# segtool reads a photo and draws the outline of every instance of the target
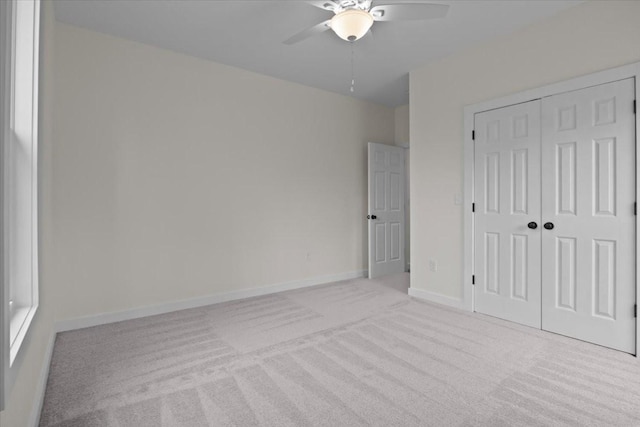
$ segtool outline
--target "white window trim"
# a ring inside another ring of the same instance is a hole
[[[0,388],[0,412],[5,408],[23,358],[20,355],[20,350],[28,335],[30,326],[38,308],[38,169],[37,165],[38,141],[38,114],[39,50],[40,0],[34,0],[34,18],[32,97],[32,168],[31,195],[32,199],[31,222],[32,241],[31,260],[31,284],[32,302],[24,316],[11,318],[9,306],[10,295],[9,264],[10,245],[8,233],[9,221],[9,208],[6,200],[10,183],[7,164],[9,146],[6,142],[10,137],[12,104],[14,39],[15,39],[14,16],[16,12],[15,6],[16,0],[11,1],[0,1],[0,75],[0,149],[2,154],[0,164],[0,243]],[[11,340],[11,329],[18,331]]]
[[[640,62],[637,62],[556,83],[464,107],[464,210],[463,214],[464,232],[464,276],[462,285],[463,295],[460,307],[475,312],[474,301],[474,287],[472,283],[472,276],[474,272],[474,225],[472,207],[474,200],[474,142],[472,138],[475,114],[485,111],[522,103],[549,96],[629,78],[635,78],[635,101],[640,104]],[[640,214],[635,219],[636,233],[635,255],[636,269],[636,304],[640,303],[640,246]],[[636,193],[636,200],[640,203],[640,149],[636,149],[636,169],[635,173]],[[640,315],[636,320],[636,356],[640,361]],[[635,120],[636,126],[635,143],[637,148],[640,137],[640,114],[636,113]]]
[[[0,411],[5,408],[10,386],[9,376],[10,372],[9,319],[8,303],[10,290],[8,284],[6,271],[4,267],[4,262],[6,249],[4,243],[4,219],[5,215],[4,198],[4,188],[0,184],[0,225],[0,243],[0,280],[0,328],[0,375],[2,379],[0,385]],[[8,72],[8,65],[11,58],[9,54],[11,47],[11,36],[12,6],[10,2],[0,2],[0,133],[0,148],[4,159],[4,142],[9,136],[8,124],[10,107],[11,76]],[[4,177],[4,162],[0,162],[0,177]]]

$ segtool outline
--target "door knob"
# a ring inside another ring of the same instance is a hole
[[[536,229],[538,227],[536,222],[529,222],[527,226],[528,226],[528,228],[532,229]]]
[[[373,219],[373,220],[377,219],[377,216],[375,215],[367,215],[367,219]]]
[[[552,230],[554,228],[554,224],[550,222],[548,222],[544,224],[544,228],[548,230]]]

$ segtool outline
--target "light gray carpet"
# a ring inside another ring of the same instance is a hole
[[[489,317],[413,300],[406,295],[408,275],[402,274],[375,281],[355,280],[58,334],[41,419],[41,426],[307,426],[420,426],[583,425],[640,426],[640,362],[629,355]]]

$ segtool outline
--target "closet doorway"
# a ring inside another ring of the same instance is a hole
[[[475,113],[473,119],[473,186],[472,227],[473,303],[475,311],[631,353],[636,353],[636,216],[636,153],[635,78],[628,78],[542,97],[517,104]]]

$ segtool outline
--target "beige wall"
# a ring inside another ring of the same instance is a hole
[[[410,125],[410,115],[409,104],[408,104],[395,107],[395,144],[407,148],[409,147]],[[410,200],[409,196],[410,192],[410,150],[406,148],[405,155],[406,191],[407,196],[405,202],[405,261],[408,266],[410,260]]]
[[[56,292],[54,287],[55,257],[52,215],[52,157],[53,153],[52,136],[53,77],[54,57],[53,51],[54,37],[54,24],[52,4],[44,1],[41,7],[40,80],[39,143],[39,206],[40,210],[39,225],[40,242],[39,247],[40,276],[39,307],[30,329],[15,362],[19,369],[14,386],[8,398],[5,411],[0,412],[0,427],[29,426],[34,406],[42,396],[38,395],[38,383],[45,365],[47,348],[53,333],[54,308],[53,301]]]
[[[463,182],[463,106],[640,60],[640,2],[587,2],[515,33],[410,72],[411,148],[412,287],[454,297],[462,296],[463,247],[462,207],[454,204],[455,194],[462,194]],[[438,261],[438,272],[433,272],[427,268],[429,259]]]
[[[407,145],[410,140],[410,113],[409,104],[405,104],[407,105],[402,105],[395,108],[395,143],[398,145]]]
[[[346,97],[58,23],[56,33],[55,219],[60,234],[55,246],[60,253],[61,287],[58,294],[58,319],[66,319],[322,276],[366,270],[366,142],[391,142],[394,137],[394,110]]]

